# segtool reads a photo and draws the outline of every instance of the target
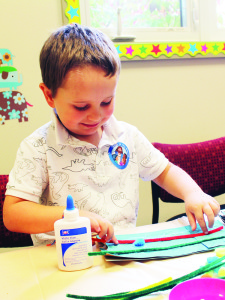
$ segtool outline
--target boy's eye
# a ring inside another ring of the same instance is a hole
[[[80,111],[84,111],[88,109],[88,105],[87,105],[83,107],[79,107],[75,106],[76,110]]]
[[[111,101],[113,100],[111,99],[107,102],[103,102],[102,101],[101,106],[105,106],[110,105]]]
[[[84,111],[88,109],[89,107],[89,105],[86,105],[82,107],[76,106],[75,105],[75,109],[79,111]],[[110,100],[106,102],[102,102],[101,105],[102,106],[106,106],[110,105],[111,101],[112,103],[112,97]]]

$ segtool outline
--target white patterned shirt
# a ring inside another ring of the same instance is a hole
[[[163,154],[156,149],[152,145],[136,127],[121,121],[112,116],[103,127],[103,133],[98,147],[74,137],[69,134],[53,112],[53,120],[39,128],[22,142],[18,151],[14,167],[10,173],[6,195],[10,195],[45,205],[52,206],[66,206],[66,201],[68,194],[72,195],[76,207],[81,210],[86,210],[100,215],[108,220],[117,228],[132,227],[136,225],[139,202],[139,177],[146,181],[152,180],[159,176],[167,166],[168,161]]]

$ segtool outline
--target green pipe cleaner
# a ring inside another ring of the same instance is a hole
[[[108,295],[102,296],[85,296],[69,294],[65,295],[69,298],[77,299],[90,300],[122,300],[135,299],[142,296],[156,292],[161,291],[167,290],[172,288],[178,284],[184,281],[186,281],[210,271],[223,265],[224,264],[225,256],[222,257],[194,271],[188,274],[171,281],[148,289],[144,289],[137,292],[126,292]]]
[[[168,248],[168,246],[158,247],[152,247],[148,246],[150,247],[132,249],[128,250],[105,250],[90,252],[87,254],[90,256],[94,256],[110,254],[123,254],[136,253],[154,251],[167,250]],[[201,243],[205,241],[219,239],[221,238],[221,236],[217,237],[207,236],[206,234],[206,236],[199,241],[200,240],[196,240],[190,241],[190,240],[187,242],[175,245],[170,245],[169,247],[170,249],[174,248],[183,247],[187,246]],[[117,247],[119,246],[114,246]]]

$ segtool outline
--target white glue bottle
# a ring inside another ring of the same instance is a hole
[[[68,271],[72,271],[79,270],[91,267],[93,263],[93,258],[90,256],[88,256],[88,252],[92,252],[92,248],[91,229],[90,220],[84,217],[80,217],[78,209],[74,207],[73,199],[71,195],[68,195],[67,200],[67,207],[64,211],[64,218],[56,221],[54,224],[55,235],[56,241],[56,247],[58,259],[58,265],[60,270]]]

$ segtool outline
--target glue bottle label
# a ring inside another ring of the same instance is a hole
[[[70,229],[66,229],[60,230],[61,244],[63,263],[63,264],[66,268],[68,265],[73,266],[79,265],[86,261],[87,259],[88,246],[87,235],[87,229],[86,227],[82,227],[80,228]]]

